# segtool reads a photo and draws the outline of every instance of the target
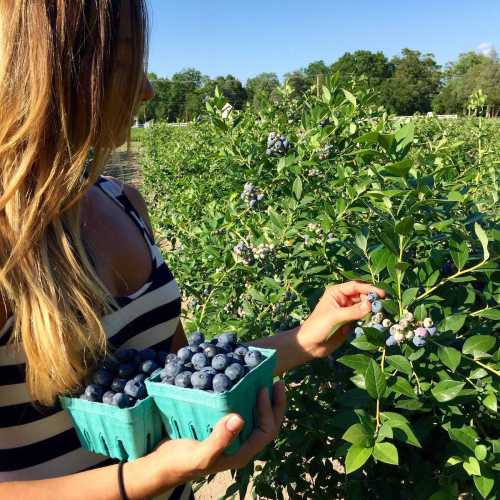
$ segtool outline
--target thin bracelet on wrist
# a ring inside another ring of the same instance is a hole
[[[118,484],[119,488],[120,500],[129,500],[125,490],[123,475],[123,470],[124,462],[120,462],[118,465]]]

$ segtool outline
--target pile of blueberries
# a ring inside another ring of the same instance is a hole
[[[264,194],[255,188],[252,183],[248,182],[244,186],[243,191],[240,195],[241,199],[247,202],[250,208],[253,208],[257,202],[261,201],[264,197]]]
[[[146,398],[147,393],[144,381],[156,370],[164,366],[167,358],[167,353],[163,351],[155,351],[149,348],[139,351],[132,348],[123,348],[114,352],[113,356],[108,356],[91,376],[91,383],[87,385],[80,398],[92,402],[100,402],[123,408],[133,407],[137,401]]]
[[[261,363],[264,358],[260,351],[250,350],[244,345],[238,343],[236,334],[232,332],[225,332],[210,341],[206,341],[201,332],[194,332],[188,339],[189,345],[180,349],[176,354],[168,354],[165,366],[158,374],[162,383],[188,388],[199,389],[207,392],[220,393],[226,392],[250,371]]]
[[[269,156],[283,156],[291,149],[292,145],[284,135],[279,135],[275,132],[271,132],[268,136],[266,154]]]
[[[394,323],[388,318],[384,317],[382,312],[383,306],[382,302],[374,292],[368,294],[368,299],[371,303],[372,316],[364,326],[376,329],[383,332],[388,332],[389,334],[386,340],[386,345],[390,347],[411,341],[417,347],[421,347],[425,345],[429,336],[433,336],[437,333],[437,329],[431,318],[427,317],[421,321],[416,320],[411,312],[405,311],[402,318],[398,322]],[[355,329],[354,332],[356,338],[360,337],[364,333],[362,320]]]

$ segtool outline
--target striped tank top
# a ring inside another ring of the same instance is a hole
[[[81,447],[70,416],[58,403],[53,407],[40,408],[33,405],[25,384],[25,356],[23,350],[7,343],[14,321],[12,315],[0,331],[0,482],[45,479],[75,473],[94,468],[117,463],[114,459],[87,451]],[[143,349],[148,347],[169,352],[171,341],[180,320],[181,306],[180,290],[159,249],[143,220],[123,191],[121,186],[107,177],[101,176],[95,184],[122,208],[134,221],[143,233],[150,249],[153,265],[151,274],[146,284],[131,295],[116,298],[120,308],[102,318],[103,325],[109,340],[113,346]],[[174,500],[186,500],[194,498],[190,483],[171,490],[158,498]]]

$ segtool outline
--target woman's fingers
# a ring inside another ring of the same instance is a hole
[[[367,295],[371,292],[375,293],[382,298],[386,295],[384,290],[380,289],[369,283],[365,283],[360,281],[351,281],[336,285],[332,288],[344,295],[349,296],[363,295]]]

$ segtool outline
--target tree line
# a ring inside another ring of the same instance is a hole
[[[458,59],[443,66],[438,65],[433,54],[405,48],[399,55],[389,59],[383,53],[364,50],[346,53],[336,61],[329,65],[322,60],[313,62],[306,67],[285,74],[284,79],[299,95],[316,84],[318,76],[339,73],[341,85],[349,85],[352,79],[375,90],[375,101],[396,115],[410,115],[432,111],[441,114],[467,114],[470,96],[480,89],[485,98],[482,112],[489,116],[497,116],[500,112],[500,60],[495,52],[487,56],[472,51],[458,55]],[[250,104],[258,109],[265,105],[281,83],[276,73],[267,72],[248,79],[245,85],[233,75],[222,76],[212,79],[192,67],[176,73],[170,78],[160,77],[154,73],[148,74],[155,91],[155,97],[140,108],[139,120],[161,119],[172,122],[192,120],[203,112],[206,98],[213,95],[216,86],[236,110]]]

